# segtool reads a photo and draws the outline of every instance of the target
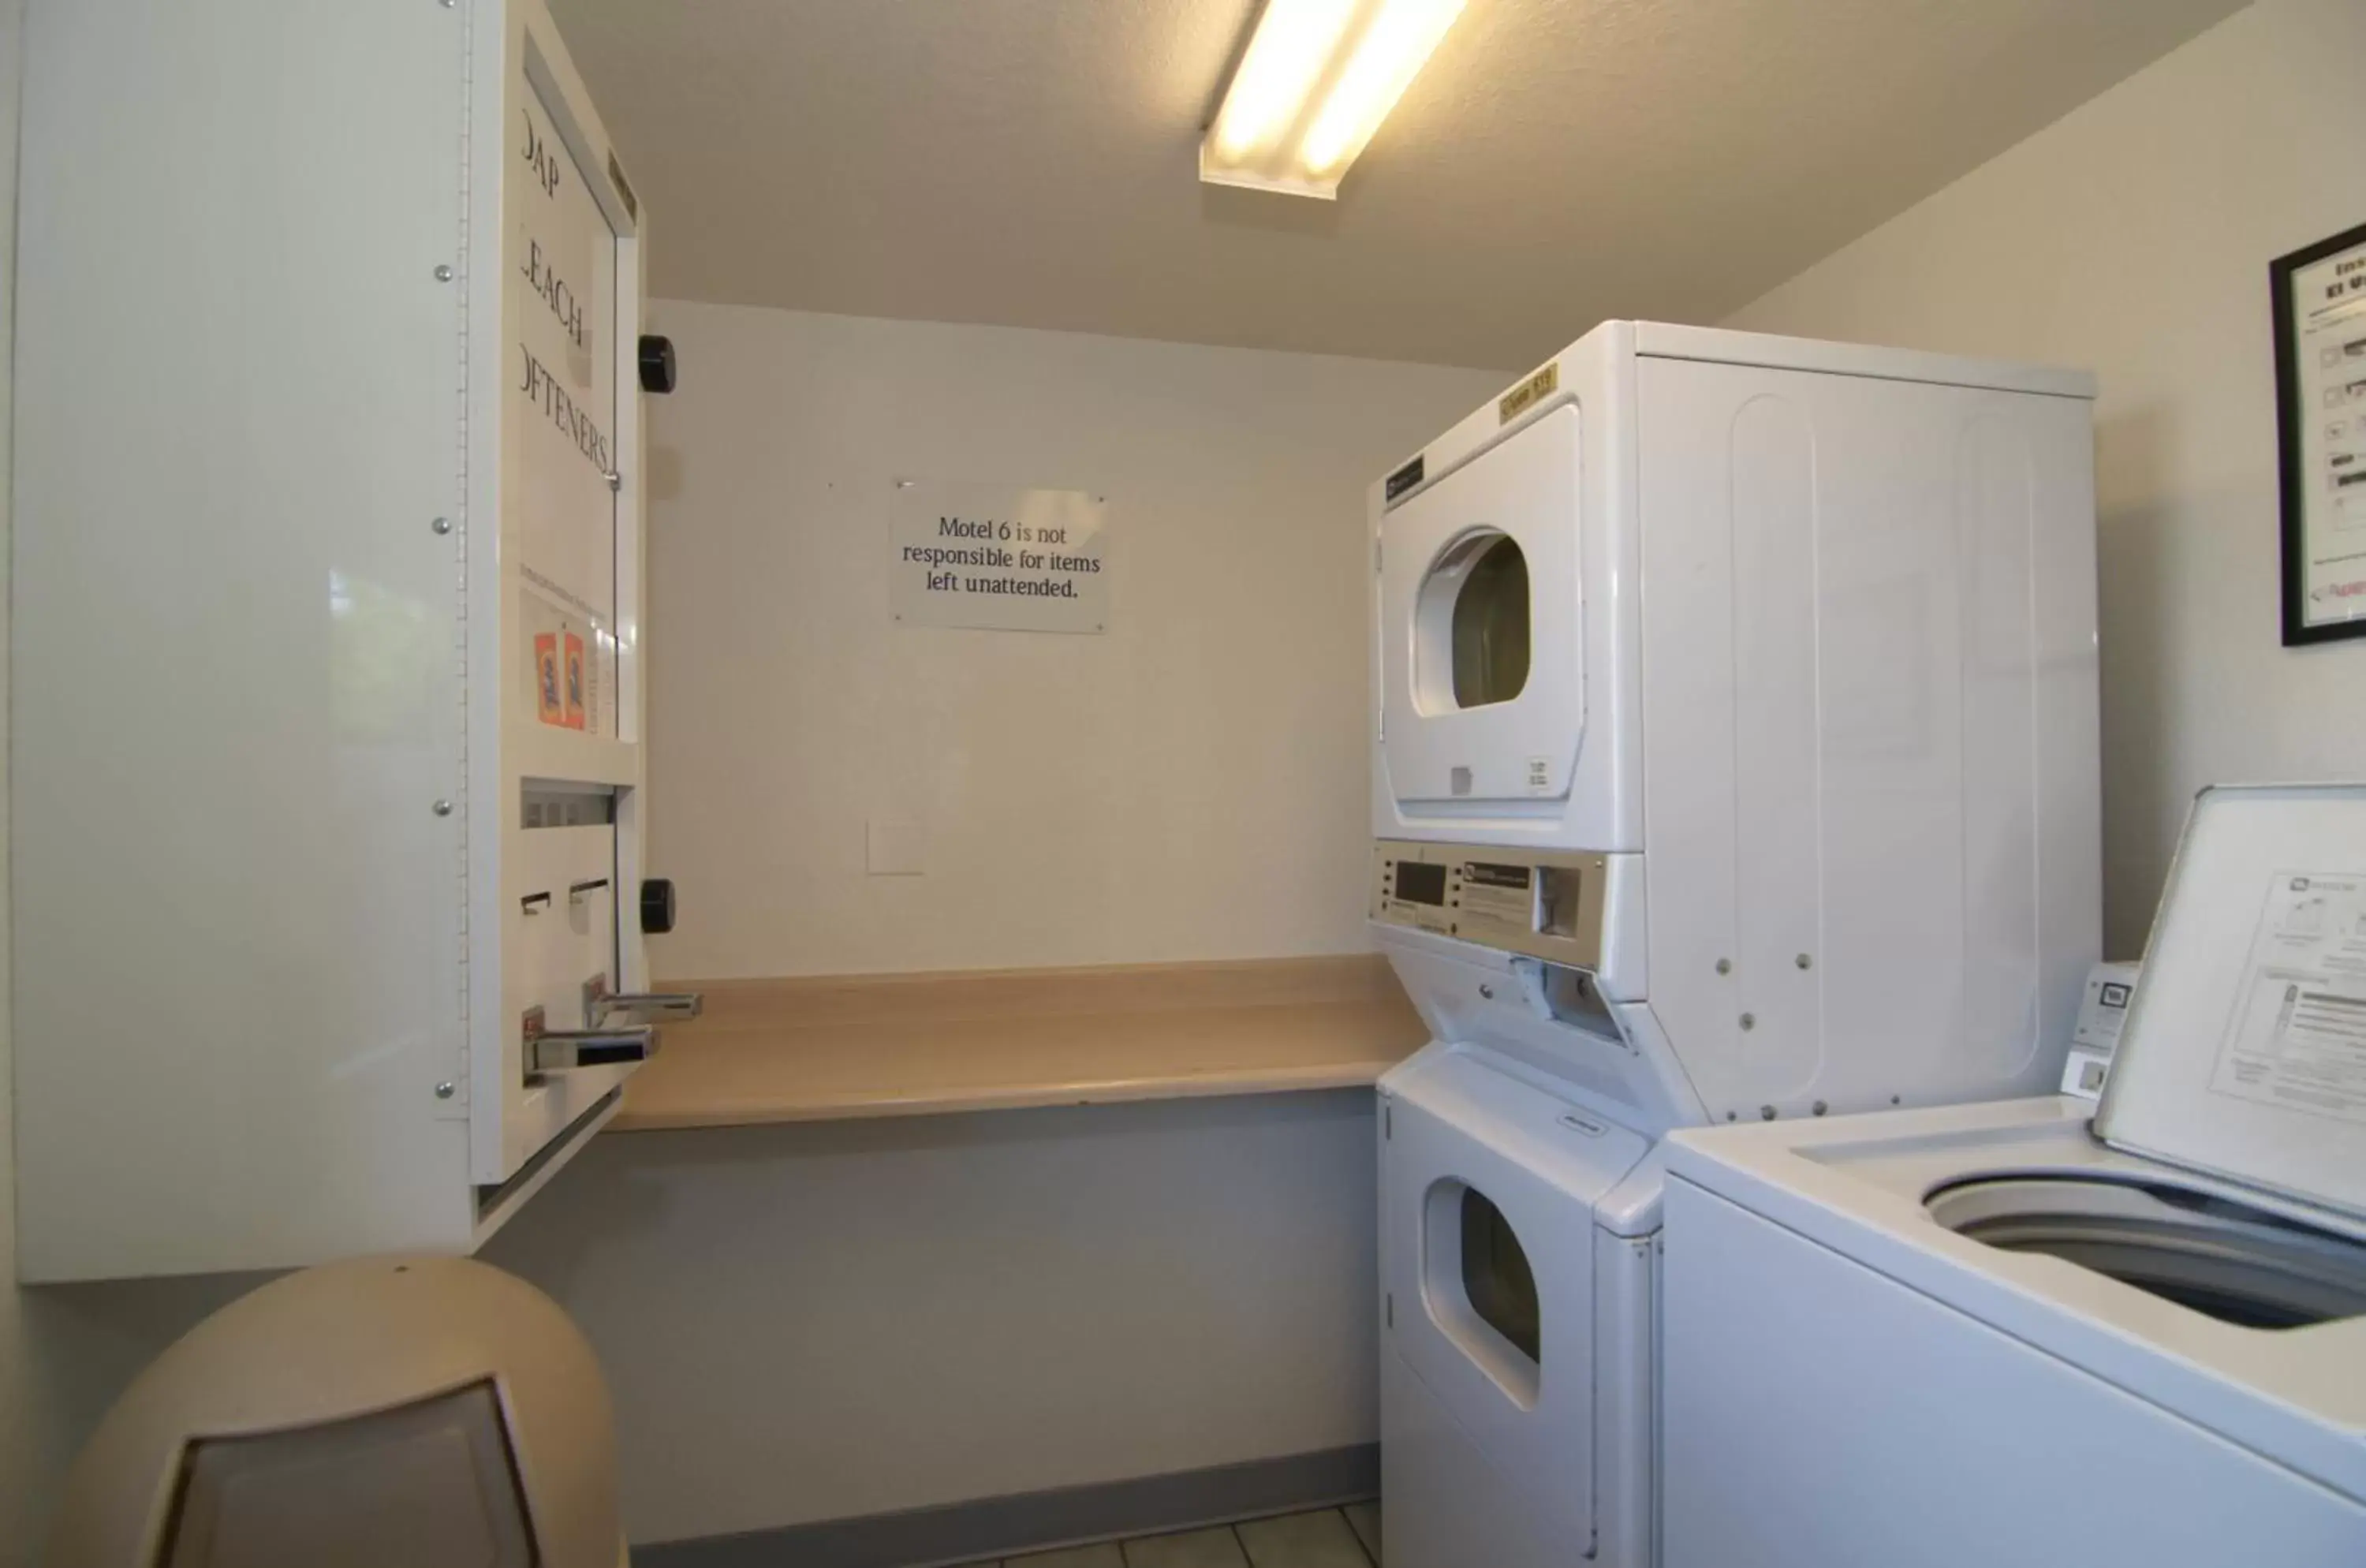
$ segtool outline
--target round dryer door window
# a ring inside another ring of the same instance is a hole
[[[1451,1178],[1434,1182],[1425,1197],[1422,1250],[1427,1261],[1423,1294],[1436,1329],[1522,1410],[1534,1409],[1540,1389],[1543,1328],[1539,1290],[1529,1255],[1502,1208],[1480,1189]]]
[[[1526,556],[1517,541],[1501,533],[1481,533],[1455,547],[1433,570],[1424,585],[1417,620],[1421,643],[1416,649],[1416,679],[1423,687],[1426,705],[1470,709],[1516,699],[1527,682],[1530,652],[1530,594]]]
[[[1532,1368],[1541,1365],[1541,1311],[1534,1273],[1526,1252],[1503,1213],[1477,1189],[1463,1188],[1460,1204],[1460,1262],[1464,1294],[1476,1316],[1524,1357]]]
[[[1570,794],[1584,728],[1580,414],[1574,406],[1559,409],[1388,509],[1380,522],[1380,572],[1376,602],[1380,747],[1389,793],[1400,803],[1451,803],[1458,813],[1482,803],[1540,818],[1555,816]]]

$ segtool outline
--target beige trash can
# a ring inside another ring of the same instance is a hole
[[[194,1327],[133,1382],[77,1459],[62,1498],[48,1560],[60,1568],[424,1568],[424,1564],[545,1564],[551,1568],[614,1568],[626,1560],[616,1500],[613,1411],[592,1348],[564,1313],[541,1292],[488,1265],[446,1257],[363,1259],[308,1269],[262,1287]]]

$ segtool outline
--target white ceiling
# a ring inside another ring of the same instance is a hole
[[[1195,148],[1255,0],[552,0],[552,7],[654,217],[652,291],[662,296],[893,317],[988,322],[1518,369],[1613,315],[1713,321],[2240,7],[2239,0],[1474,0],[1331,204],[1199,185]]]

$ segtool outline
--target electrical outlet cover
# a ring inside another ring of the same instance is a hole
[[[917,820],[901,818],[873,818],[867,823],[866,861],[869,875],[919,875],[925,873],[926,851],[926,831]]]

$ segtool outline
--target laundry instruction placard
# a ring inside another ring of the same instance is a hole
[[[1104,552],[1108,532],[1106,498],[1090,492],[907,479],[896,481],[889,600],[895,619],[906,625],[1082,634],[1101,634],[1107,627],[1108,582]]]

